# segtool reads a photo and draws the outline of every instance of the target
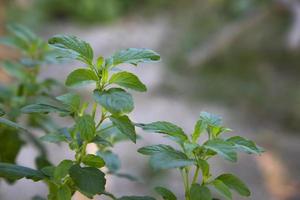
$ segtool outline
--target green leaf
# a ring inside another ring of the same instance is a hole
[[[114,175],[120,178],[124,178],[131,181],[138,181],[141,180],[137,177],[133,175],[125,173],[114,173]]]
[[[152,197],[146,196],[126,196],[122,197],[117,199],[118,200],[156,200]]]
[[[24,66],[18,63],[9,61],[5,61],[1,63],[1,67],[3,67],[6,72],[10,75],[22,81],[24,81],[29,78],[29,74],[25,71]]]
[[[239,136],[235,136],[226,140],[226,141],[231,143],[235,146],[237,150],[242,151],[249,154],[260,154],[264,152],[264,150],[260,147],[258,146],[252,141]]]
[[[113,147],[113,144],[109,141],[97,135],[96,136],[92,141],[94,143],[98,145],[109,146],[109,147]]]
[[[120,52],[117,52],[111,57],[107,60],[107,65],[111,66],[115,66],[122,63],[127,63],[135,65],[137,65],[138,63],[142,63],[156,61],[160,60],[160,55],[153,51],[148,49],[141,49],[133,48],[129,48],[129,49],[118,51]]]
[[[135,125],[146,131],[152,131],[158,133],[166,134],[166,135],[180,139],[182,141],[184,141],[188,139],[187,136],[181,128],[169,122],[161,121],[157,121],[159,122],[155,122],[147,124],[137,124]]]
[[[77,130],[78,131],[79,131],[81,138],[82,139],[86,141],[90,141],[94,138],[96,129],[94,120],[92,116],[88,115],[84,115],[80,117],[76,120],[76,124],[75,126]]]
[[[97,168],[89,167],[83,167],[83,168],[78,165],[74,165],[70,168],[69,172],[70,176],[74,182],[75,186],[77,187],[79,191],[85,195],[90,198],[97,194],[101,194],[105,189],[106,180],[105,179],[105,174],[98,169]]]
[[[156,186],[155,191],[162,196],[164,200],[177,200],[177,198],[173,193],[173,192],[163,187],[157,187]]]
[[[57,200],[71,200],[72,196],[71,189],[66,185],[62,185],[59,189],[58,187],[57,196]]]
[[[208,178],[210,175],[210,167],[207,161],[206,160],[198,159],[197,160],[197,164],[200,168],[202,172],[203,177]]]
[[[206,186],[202,186],[198,184],[192,184],[190,191],[190,194],[191,200],[212,200],[212,196],[210,191]]]
[[[54,169],[53,176],[56,181],[61,182],[63,178],[64,178],[68,175],[69,171],[69,170],[73,165],[73,161],[69,160],[64,160],[60,162],[58,166]]]
[[[157,153],[166,152],[175,151],[174,148],[168,145],[158,144],[160,145],[154,145],[143,147],[139,149],[138,150],[139,153],[146,155],[152,155]]]
[[[74,36],[62,35],[57,35],[49,39],[49,44],[55,47],[65,51],[67,54],[63,55],[65,57],[78,59],[79,60],[86,63],[86,64],[91,65],[93,61],[93,51],[90,45],[86,42]]]
[[[70,110],[67,109],[59,106],[46,104],[42,103],[38,104],[34,104],[28,105],[26,106],[21,109],[21,112],[29,114],[30,113],[50,113],[52,112],[61,114],[65,115],[69,115],[70,114]]]
[[[55,98],[60,101],[67,106],[68,106],[68,110],[69,110],[74,113],[76,113],[80,108],[80,96],[76,94],[72,93],[68,93],[57,97]]]
[[[174,168],[178,168],[192,165],[194,164],[194,160],[189,159],[184,153],[180,152],[175,150],[176,151],[171,151],[158,153],[151,156],[150,159],[150,163],[151,167],[155,170],[167,169]]]
[[[204,145],[204,147],[217,153],[221,156],[227,160],[231,161],[232,162],[236,162],[237,160],[237,153],[235,152],[235,148],[231,143],[224,141],[220,139],[215,139],[207,141]]]
[[[24,178],[30,179],[34,181],[39,181],[45,178],[45,176],[40,171],[25,167],[17,165],[5,163],[0,163],[0,177],[2,177],[11,180],[18,180]]]
[[[113,152],[109,151],[102,152],[98,151],[97,154],[99,156],[105,161],[105,165],[109,170],[109,172],[114,173],[120,169],[121,163],[119,159],[118,155],[114,154]]]
[[[242,196],[246,196],[247,197],[251,195],[251,193],[249,189],[240,179],[235,176],[231,174],[223,174],[219,176],[215,179],[222,181],[225,185],[231,189],[236,191],[237,192]]]
[[[104,91],[95,90],[93,96],[95,101],[98,103],[111,113],[117,115],[119,115],[129,113],[134,109],[134,105],[132,96],[121,88],[111,88],[111,89]]]
[[[67,142],[68,141],[65,135],[60,134],[56,133],[50,133],[45,135],[41,137],[40,136],[40,140],[47,142],[52,143]]]
[[[207,127],[206,122],[205,124],[202,120],[198,120],[195,125],[193,134],[192,135],[192,141],[195,142],[199,139],[200,136]]]
[[[73,71],[69,74],[66,80],[65,85],[70,87],[74,86],[75,87],[84,85],[96,82],[97,80],[98,82],[98,78],[94,71],[93,71],[89,69],[81,68]]]
[[[201,112],[200,115],[200,120],[208,125],[213,126],[220,126],[222,122],[222,120],[220,116],[216,115],[206,112]]]
[[[138,91],[143,92],[147,91],[147,89],[145,85],[141,82],[137,76],[131,73],[127,72],[120,72],[112,75],[109,81],[109,83],[113,84],[113,83],[126,88],[132,89]]]
[[[86,165],[91,167],[100,168],[104,166],[105,165],[105,161],[100,157],[92,154],[87,154],[89,155],[85,155],[82,159],[82,162]]]
[[[222,181],[218,180],[214,180],[212,183],[213,185],[222,196],[228,200],[232,200],[232,195],[229,189]]]
[[[111,116],[109,117],[114,126],[115,126],[125,135],[131,140],[135,143],[136,143],[136,134],[134,125],[132,123],[128,117],[124,115],[125,116]]]
[[[4,115],[5,115],[5,111],[0,108],[0,117]]]
[[[16,163],[15,162],[20,151],[24,143],[20,136],[23,135],[18,133],[20,133],[18,129],[13,129],[8,126],[2,127],[2,125],[0,125],[0,136],[1,140],[0,151],[0,162],[12,163]],[[0,119],[1,121],[1,117]]]
[[[11,121],[4,118],[1,118],[0,116],[0,126],[1,124],[15,129],[22,130],[28,132],[28,130],[24,127],[16,123]]]

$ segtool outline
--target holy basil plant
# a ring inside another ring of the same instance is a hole
[[[40,80],[36,77],[39,75],[40,70],[45,64],[55,62],[55,50],[48,45],[47,42],[37,36],[25,27],[18,25],[10,25],[8,28],[9,36],[4,38],[0,38],[0,44],[12,47],[18,51],[18,59],[12,60],[1,60],[0,62],[1,70],[7,73],[11,80],[0,85],[0,116],[4,116],[0,120],[0,162],[15,163],[19,152],[26,141],[30,141],[30,143],[37,147],[40,153],[36,160],[38,168],[49,162],[45,159],[47,153],[40,141],[32,134],[24,128],[12,122],[19,122],[22,115],[20,108],[38,98],[45,98],[51,95],[51,89],[58,84],[54,79],[44,79]],[[27,127],[33,127],[45,130],[52,130],[55,126],[50,117],[38,114],[28,116],[25,121]]]
[[[169,137],[179,145],[180,149],[176,149],[172,146],[160,144],[141,148],[138,152],[150,156],[150,164],[155,169],[163,169],[178,168],[182,175],[187,200],[212,200],[210,189],[215,188],[227,199],[231,199],[231,189],[244,196],[250,196],[250,191],[240,179],[231,174],[222,174],[217,177],[212,177],[208,160],[214,156],[219,155],[230,161],[236,162],[237,158],[237,151],[259,154],[263,151],[253,142],[238,136],[227,138],[223,138],[223,133],[230,130],[221,125],[221,118],[207,113],[201,113],[200,117],[195,126],[194,133],[190,136],[186,135],[180,127],[168,122],[157,122],[146,124],[132,122],[129,115],[134,110],[134,102],[130,90],[144,92],[148,89],[135,74],[123,70],[123,65],[132,65],[136,66],[140,63],[160,61],[160,56],[152,50],[131,48],[119,51],[107,58],[101,56],[95,57],[90,44],[74,36],[58,35],[49,40],[49,44],[60,52],[60,57],[73,59],[81,62],[82,66],[71,72],[66,79],[65,85],[71,88],[91,84],[94,88],[90,95],[94,102],[88,103],[80,95],[73,92],[60,95],[56,97],[39,100],[22,108],[21,112],[29,115],[55,113],[62,117],[69,117],[72,122],[65,127],[58,128],[54,131],[48,131],[39,139],[45,142],[58,143],[67,143],[69,147],[75,153],[74,160],[63,160],[55,166],[50,164],[40,169],[33,169],[17,165],[5,163],[0,163],[0,176],[10,180],[17,180],[23,178],[45,182],[49,188],[48,200],[70,200],[75,192],[79,192],[89,198],[93,198],[97,195],[103,195],[115,200],[156,200],[149,196],[131,196],[115,197],[106,186],[106,180],[110,174],[123,178],[136,179],[132,175],[120,172],[120,161],[117,154],[113,153],[113,148],[116,143],[126,140],[136,143],[137,137],[135,127],[139,127],[145,130],[163,134]],[[177,199],[174,193],[163,187],[156,187],[156,191],[164,200],[173,200]],[[0,122],[21,130],[28,131],[14,122],[0,118]],[[87,152],[87,145],[92,143],[97,145],[97,153]],[[201,144],[198,140],[206,130],[209,139]],[[188,179],[193,167],[196,169],[193,179]],[[197,179],[201,170],[202,180]],[[42,197],[36,197],[33,199],[45,199]]]

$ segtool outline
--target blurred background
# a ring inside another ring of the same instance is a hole
[[[45,39],[55,34],[63,33],[76,35],[91,43],[97,54],[107,56],[120,48],[137,47],[151,48],[160,53],[162,57],[162,63],[142,65],[138,68],[127,67],[138,74],[148,87],[148,93],[144,94],[133,93],[137,104],[133,115],[134,121],[147,122],[162,120],[171,121],[183,127],[187,132],[191,132],[200,112],[204,110],[221,115],[224,119],[226,126],[231,127],[235,133],[253,139],[268,151],[262,156],[256,157],[241,155],[238,165],[233,165],[220,159],[214,160],[215,174],[224,171],[237,173],[252,189],[252,200],[300,200],[300,52],[300,1],[296,0],[75,0],[0,0],[0,34],[5,36],[5,25],[11,23],[19,23],[30,27]],[[140,183],[114,178],[109,179],[108,186],[109,190],[119,195],[132,194],[152,194],[154,185],[166,185],[183,198],[181,180],[176,171],[154,173],[148,166],[147,159],[136,153],[136,149],[140,146],[165,141],[161,137],[140,132],[143,137],[136,146],[126,142],[116,146],[121,158],[123,170],[142,177]],[[43,184],[36,184],[24,179],[13,186],[0,182],[0,200],[17,199],[28,200],[36,194],[44,195],[47,191]],[[52,65],[43,70],[42,77],[56,77],[62,82],[71,70],[78,66],[78,62],[61,65]],[[62,159],[73,156],[64,145],[48,145],[51,161],[57,164]],[[28,166],[33,165],[34,150],[28,145],[18,157],[18,163]],[[0,59],[15,58],[15,52],[4,47],[0,47]],[[1,71],[1,83],[11,80]],[[77,91],[88,94],[93,89],[86,87]],[[73,199],[85,199],[79,195]]]

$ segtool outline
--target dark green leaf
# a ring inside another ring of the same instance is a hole
[[[132,123],[128,117],[124,115],[125,116],[110,116],[110,119],[114,126],[115,126],[125,135],[131,140],[135,143],[136,141],[136,134],[134,125]]]
[[[166,152],[171,152],[169,151],[173,152],[175,151],[174,148],[168,145],[165,145],[161,144],[159,145],[155,145],[143,147],[139,149],[138,150],[139,153],[146,155],[152,155],[157,153]]]
[[[64,56],[70,58],[75,58],[79,60],[84,62],[89,65],[92,64],[93,60],[93,51],[90,45],[86,42],[74,36],[62,35],[57,35],[51,38],[50,38],[48,42],[55,47],[63,50],[67,52],[68,53],[62,56]]]
[[[157,187],[156,186],[155,191],[162,196],[164,200],[177,200],[177,197],[169,190],[163,187]]]
[[[119,170],[121,165],[118,155],[117,155],[112,152],[108,151],[102,152],[98,151],[97,154],[99,156],[105,161],[105,165],[109,170],[110,172],[114,173]]]
[[[237,154],[235,151],[235,147],[229,142],[224,141],[220,139],[215,139],[207,141],[204,145],[204,147],[217,153],[221,156],[227,160],[231,161],[232,162],[236,162],[237,160]]]
[[[59,189],[58,187],[57,196],[57,200],[71,200],[72,195],[71,190],[67,185],[65,185],[61,186]]]
[[[113,83],[126,88],[132,89],[137,91],[144,92],[147,90],[146,86],[141,82],[137,76],[131,73],[127,72],[120,72],[112,75],[109,81],[109,83]]]
[[[239,136],[235,136],[225,140],[228,142],[232,143],[236,148],[238,150],[245,152],[249,154],[260,154],[264,152],[264,150],[260,147],[256,145],[253,141],[245,139],[245,138]]]
[[[30,179],[34,181],[38,181],[43,179],[46,177],[40,171],[25,167],[17,165],[5,163],[0,163],[0,177],[2,177],[11,180],[18,180],[24,178]]]
[[[0,117],[4,115],[5,115],[5,111],[0,108]]]
[[[111,66],[115,66],[122,63],[127,63],[131,64],[136,65],[139,63],[149,62],[153,61],[157,61],[160,60],[160,55],[153,51],[148,49],[142,49],[132,48],[128,48],[130,49],[122,50],[120,51],[115,53],[112,57],[108,59],[107,64],[107,65]]]
[[[240,179],[235,176],[231,174],[223,174],[219,176],[216,179],[221,181],[228,187],[233,190],[234,190],[240,194],[240,195],[245,196],[247,197],[251,195],[251,193],[249,189]]]
[[[129,113],[134,109],[134,105],[132,96],[128,93],[122,89],[118,88],[112,88],[110,89],[102,92],[97,90],[94,91],[94,95],[93,96],[95,101],[98,103],[111,113],[114,114],[118,115],[122,114]]]
[[[205,186],[201,186],[198,184],[194,184],[191,186],[190,193],[191,200],[212,200],[212,196],[210,190]]]
[[[118,200],[156,200],[152,197],[146,196],[126,196],[122,197],[117,199]]]
[[[112,147],[113,145],[111,142],[97,135],[96,136],[92,141],[94,143],[98,145],[108,146]]]
[[[83,140],[89,141],[93,139],[95,135],[96,128],[95,127],[95,123],[93,117],[89,115],[84,115],[80,117],[79,117],[76,122],[76,128],[78,132],[79,130],[80,135]]]
[[[181,128],[169,122],[161,121],[157,121],[159,122],[155,122],[148,124],[137,124],[135,125],[146,131],[153,131],[153,132],[165,134],[179,139],[182,141],[183,141],[187,140],[187,136]]]
[[[98,79],[97,75],[91,70],[90,69],[80,68],[82,69],[77,69],[71,72],[68,76],[65,83],[66,86],[80,86],[96,82]]]
[[[83,168],[78,165],[74,165],[70,168],[69,172],[70,176],[74,182],[75,185],[78,189],[81,192],[85,195],[90,198],[97,194],[101,194],[105,189],[106,180],[105,179],[105,174],[98,169],[97,168],[89,167],[83,167]]]
[[[73,161],[69,160],[64,160],[60,162],[58,166],[54,169],[53,176],[56,181],[61,182],[63,178],[64,178],[68,175],[69,171],[69,170],[73,165]]]
[[[104,166],[105,165],[105,161],[100,157],[92,154],[87,154],[89,155],[85,155],[82,159],[82,162],[86,165],[91,167],[100,168]]]
[[[222,181],[218,180],[214,180],[212,183],[213,185],[222,196],[228,200],[232,200],[232,195],[229,189]]]

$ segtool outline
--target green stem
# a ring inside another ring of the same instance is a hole
[[[197,182],[199,174],[200,169],[197,165],[196,169],[193,179],[192,184],[193,182],[193,184]]]
[[[92,116],[94,120],[95,118],[97,108],[97,104],[98,105],[95,101],[93,105]]]

